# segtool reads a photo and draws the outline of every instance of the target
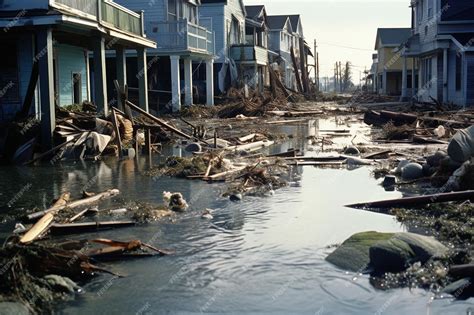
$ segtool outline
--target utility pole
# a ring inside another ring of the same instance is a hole
[[[339,61],[339,79],[340,91],[342,94],[343,90],[343,78],[342,67],[342,63],[343,62]]]
[[[317,45],[317,41],[315,38],[314,43],[314,59],[315,65],[314,63],[315,69],[315,77],[316,91],[318,92],[320,91],[320,87],[319,70],[319,54],[317,51],[318,46]]]

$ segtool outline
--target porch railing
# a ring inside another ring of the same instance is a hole
[[[72,14],[81,16],[105,23],[109,26],[131,33],[138,35],[143,35],[143,15],[132,11],[110,0],[50,0],[50,6],[69,12]]]
[[[204,27],[189,22],[185,19],[175,21],[169,21],[149,22],[148,35],[149,38],[157,42],[157,50],[165,52],[180,51],[184,51],[188,50],[198,52],[209,54],[214,54],[214,42],[213,33]]]
[[[260,64],[268,64],[268,51],[265,47],[255,46],[251,44],[245,44],[243,45],[236,45],[232,46],[230,51],[230,55],[233,60],[237,62],[256,62]]]

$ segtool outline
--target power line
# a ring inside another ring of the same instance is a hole
[[[375,50],[360,48],[354,47],[337,44],[331,43],[320,42],[319,44],[323,44],[324,45],[337,47],[349,49],[363,51],[368,51],[372,52]]]

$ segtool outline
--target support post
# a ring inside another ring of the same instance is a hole
[[[407,100],[408,94],[408,77],[407,62],[407,58],[402,56],[403,60],[402,81],[401,102]]]
[[[412,99],[416,94],[417,92],[417,88],[416,87],[418,83],[416,80],[416,59],[414,58],[412,58],[412,70],[411,68],[412,76],[412,81],[411,83],[412,87],[412,91],[411,95]]]
[[[207,98],[206,105],[210,106],[214,106],[214,60],[210,59],[206,61],[206,94]]]
[[[41,138],[43,149],[47,150],[52,148],[53,144],[52,140],[53,132],[56,126],[55,119],[55,108],[54,85],[53,49],[53,42],[52,29],[48,28],[40,31],[37,34],[38,47],[42,49],[42,55],[35,55],[35,61],[39,63],[40,92],[41,112]]]
[[[116,50],[116,63],[117,83],[118,81],[120,87],[123,88],[127,83],[126,59],[125,49],[121,46],[119,46]],[[120,97],[119,96],[117,100],[118,104],[118,108],[123,111],[124,107],[124,105],[122,102],[122,98]]]
[[[107,86],[106,79],[107,81],[106,71],[105,48],[105,38],[101,37],[96,39],[94,47],[94,71],[95,103],[97,107],[97,112],[103,112],[106,116],[108,113]]]
[[[181,98],[180,75],[180,57],[178,56],[172,55],[174,56],[170,56],[171,63],[172,97],[172,112],[176,112],[181,110]]]
[[[185,105],[189,106],[193,105],[193,88],[192,67],[192,61],[190,58],[186,58],[185,60],[184,58],[184,65],[185,85]]]
[[[381,94],[385,95],[389,94],[387,92],[387,71],[385,70],[383,71],[382,84],[382,90]]]
[[[447,103],[449,99],[449,94],[448,96],[449,91],[448,86],[448,49],[444,49],[443,54],[443,103]]]
[[[146,52],[145,48],[137,48],[137,58],[138,74],[137,74],[139,93],[139,107],[149,113],[148,90],[148,74],[147,76],[148,68]]]

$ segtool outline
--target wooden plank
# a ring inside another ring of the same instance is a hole
[[[116,189],[112,189],[102,193],[83,199],[71,202],[66,204],[67,205],[54,206],[48,209],[27,215],[27,220],[34,220],[42,217],[46,214],[50,212],[57,211],[61,210],[67,207],[68,208],[73,209],[78,207],[92,204],[104,199],[111,198],[118,195],[120,191]]]
[[[26,95],[20,111],[17,115],[17,118],[20,119],[28,117],[36,88],[39,76],[39,64],[36,60],[33,63],[32,71]]]
[[[385,208],[408,207],[420,206],[429,204],[447,202],[455,201],[459,201],[474,200],[474,190],[468,190],[470,191],[453,192],[419,196],[396,199],[371,202],[360,203],[348,205],[346,207],[361,209],[377,208],[381,209]]]
[[[116,114],[116,110],[113,106],[112,109],[111,118],[115,133],[116,134],[115,141],[118,147],[119,153],[119,157],[122,158],[123,158],[123,153],[121,137],[119,128],[118,124],[118,120]]]
[[[292,46],[290,51],[291,53],[291,57],[293,65],[293,68],[294,70],[297,83],[297,88],[300,93],[303,93],[304,91],[298,65],[294,49],[294,47]]]
[[[32,242],[38,238],[47,231],[51,224],[54,220],[55,216],[60,210],[56,210],[45,214],[24,236],[20,239],[20,243],[25,244]],[[70,193],[63,193],[59,199],[53,204],[53,207],[62,207],[66,205],[70,198]]]
[[[131,221],[106,221],[104,222],[89,222],[81,223],[59,224],[52,224],[50,228],[51,234],[56,235],[63,235],[83,233],[101,231],[99,230],[109,229],[122,228],[135,226],[137,222]]]

